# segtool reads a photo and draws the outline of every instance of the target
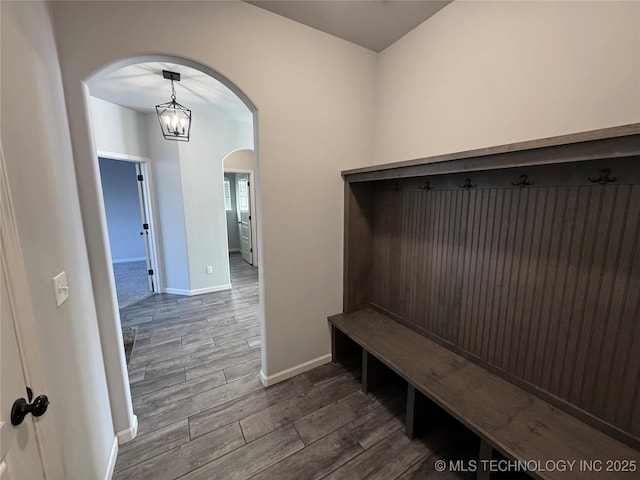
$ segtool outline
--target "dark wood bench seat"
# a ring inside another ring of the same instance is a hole
[[[510,459],[528,462],[540,461],[543,467],[547,461],[576,461],[572,471],[541,471],[527,472],[535,478],[568,479],[640,478],[640,452],[618,441],[537,397],[418,333],[371,309],[367,309],[348,314],[340,314],[329,317],[332,333],[332,351],[335,361],[340,361],[341,344],[346,336],[363,348],[363,389],[367,391],[373,378],[370,366],[373,357],[387,366],[406,381],[408,386],[407,415],[407,433],[412,439],[416,426],[416,391],[420,392],[453,416],[481,438],[480,456],[489,459],[494,448]],[[625,463],[636,472],[617,472]],[[599,464],[603,471],[586,471],[588,465],[597,469]],[[479,478],[488,478],[487,474],[478,473]],[[610,466],[615,471],[604,471]]]

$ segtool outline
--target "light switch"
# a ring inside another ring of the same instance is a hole
[[[69,295],[69,288],[67,283],[66,272],[64,271],[59,274],[53,278],[54,290],[56,301],[57,307],[59,307],[68,299]]]

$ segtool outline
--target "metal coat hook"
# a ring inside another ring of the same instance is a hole
[[[588,177],[588,180],[593,183],[598,183],[602,185],[604,185],[611,182],[615,182],[617,179],[613,177],[610,177],[611,172],[612,173],[610,169],[604,168],[606,169],[601,169],[599,173],[600,175],[599,177],[594,179],[595,178]]]
[[[463,185],[457,185],[461,188],[468,190],[472,188],[475,188],[477,185],[472,184],[472,180],[470,178],[466,178]]]
[[[393,187],[392,190],[394,192],[398,192],[402,189],[401,188],[398,182],[396,182]]]
[[[520,187],[520,188],[532,185],[529,181],[528,179],[528,175],[524,174],[519,176],[519,181],[517,182],[511,182],[512,185]]]
[[[430,181],[425,181],[424,184],[424,186],[419,186],[419,189],[426,191],[430,190],[432,189]]]

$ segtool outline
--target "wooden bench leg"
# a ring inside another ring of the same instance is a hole
[[[332,358],[332,363],[337,363],[345,360],[347,348],[346,342],[347,340],[345,335],[333,325],[331,325],[331,336]]]
[[[417,391],[413,385],[408,384],[407,393],[407,399],[405,423],[406,423],[406,434],[409,439],[413,440],[420,432],[420,428],[423,422],[425,415],[427,406],[426,405],[425,399],[419,391]]]
[[[477,480],[490,480],[491,473],[489,469],[485,467],[483,461],[490,461],[493,456],[493,447],[489,444],[483,440],[481,440],[478,462],[477,477],[476,475]]]
[[[384,372],[380,368],[384,366],[380,361],[364,349],[362,350],[362,390],[364,394],[367,394],[384,380],[385,376]]]

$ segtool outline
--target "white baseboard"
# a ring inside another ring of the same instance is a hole
[[[226,285],[221,285],[199,289],[189,290],[166,288],[164,290],[165,293],[172,294],[187,296],[191,296],[228,290],[232,288],[231,284],[224,284]]]
[[[222,285],[211,287],[199,289],[191,290],[191,295],[197,295],[222,291],[229,290],[232,288],[231,284],[224,284],[226,285]]]
[[[146,261],[146,257],[137,257],[133,258],[126,258],[124,259],[112,260],[113,265],[114,264],[126,263],[133,262]]]
[[[107,480],[111,480],[113,476],[115,468],[118,452],[118,437],[114,435],[114,439],[108,461],[104,479]]]
[[[133,424],[127,429],[116,433],[119,445],[123,444],[134,439],[137,435],[138,425],[138,420],[136,415],[133,415]]]
[[[270,386],[288,379],[306,371],[331,362],[332,358],[331,354],[327,354],[287,369],[272,375],[265,376],[261,368],[259,376],[262,383],[265,387]]]

